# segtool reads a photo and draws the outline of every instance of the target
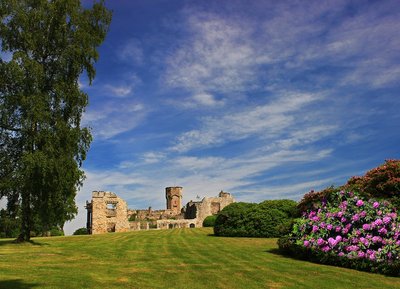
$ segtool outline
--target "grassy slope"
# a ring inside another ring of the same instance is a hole
[[[200,229],[181,229],[108,234],[104,235],[43,238],[34,238],[34,244],[15,245],[6,240],[0,240],[0,288],[181,288],[318,288],[400,288],[400,279],[329,266],[325,266],[291,259],[274,253],[276,247],[276,239],[232,238],[221,238],[207,235],[213,232],[208,228]]]

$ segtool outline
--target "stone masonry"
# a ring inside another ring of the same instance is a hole
[[[202,227],[203,220],[208,216],[215,215],[225,207],[235,201],[231,194],[221,191],[217,197],[205,197],[201,201],[197,202],[190,201],[184,208],[181,208],[182,191],[182,187],[167,187],[165,195],[166,197],[166,210],[152,210],[150,206],[148,209],[133,210],[128,209],[125,201],[112,192],[96,191],[92,192],[92,198],[91,202],[86,201],[87,217],[87,229],[90,234],[100,234],[110,232],[122,232],[140,230],[147,230],[151,228],[158,229],[187,228]]]
[[[88,215],[89,218],[89,210],[91,215],[87,222],[90,227],[88,227],[90,234],[98,234],[110,232],[125,232],[130,230],[130,227],[127,215],[127,205],[125,201],[120,198],[115,194],[111,192],[97,191],[92,192],[92,199],[91,203],[87,203]]]

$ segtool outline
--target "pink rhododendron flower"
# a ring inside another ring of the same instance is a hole
[[[375,209],[379,207],[379,202],[374,202],[373,204],[373,208],[375,208]]]
[[[320,237],[317,241],[318,246],[320,246],[326,243],[325,242],[322,238],[321,239]]]
[[[330,248],[329,246],[324,246],[323,248],[322,246],[322,251],[327,252],[331,249]]]
[[[318,216],[315,216],[310,219],[313,221],[318,222],[320,219]]]
[[[358,221],[360,217],[358,214],[354,214],[352,217],[353,222],[354,221]]]
[[[332,247],[334,247],[336,244],[337,243],[336,240],[330,237],[328,240],[328,244]]]
[[[303,244],[305,247],[309,247],[310,243],[308,240],[305,240]]]
[[[350,245],[352,246],[347,246],[346,250],[352,252],[350,251],[355,251],[359,250],[359,247],[355,245]]]
[[[389,216],[385,216],[383,219],[383,223],[387,225],[389,222],[390,224],[391,218],[390,216]]]
[[[329,230],[332,230],[333,226],[330,224],[329,224],[325,227]]]
[[[363,224],[362,229],[363,227],[363,230],[367,231],[371,229],[371,228],[370,224]]]
[[[359,207],[364,205],[364,202],[362,200],[358,200],[356,203],[356,207],[357,205]]]
[[[383,221],[380,219],[378,219],[374,221],[374,224],[377,226],[379,226],[383,224]]]
[[[382,228],[378,230],[379,233],[383,235],[387,234],[387,230],[384,228]]]
[[[377,243],[382,241],[382,238],[379,236],[374,236],[373,238],[372,236],[372,241],[373,243]]]

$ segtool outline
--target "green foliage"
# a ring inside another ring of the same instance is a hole
[[[217,216],[215,215],[210,215],[212,216],[208,216],[204,219],[203,223],[203,227],[214,227]]]
[[[87,230],[88,229],[83,227],[78,229],[72,234],[75,235],[86,235],[88,234]]]
[[[15,217],[6,210],[2,209],[1,211],[0,209],[0,238],[15,238],[17,237],[19,233],[20,219]]]
[[[82,185],[84,173],[80,168],[85,159],[91,140],[91,135],[88,128],[81,127],[81,118],[88,101],[88,95],[80,90],[78,83],[80,75],[85,71],[91,84],[95,74],[94,64],[98,57],[97,48],[104,40],[112,15],[104,6],[103,1],[97,3],[90,9],[84,9],[78,0],[53,1],[1,0],[0,5],[0,31],[1,49],[13,55],[10,61],[0,61],[0,197],[6,196],[9,201],[16,202],[16,210],[20,210],[21,226],[19,240],[29,240],[32,229],[44,232],[48,231],[53,227],[62,227],[65,221],[72,219],[77,212],[75,201],[76,190]]]
[[[245,203],[234,203],[226,207],[218,214],[215,222],[214,231],[215,235],[220,236],[262,237],[279,237],[289,232],[294,218],[298,216],[296,205],[297,203],[291,200],[268,200],[259,204]]]
[[[59,229],[61,228],[53,227],[50,231],[50,236],[64,236],[64,234],[63,230]]]

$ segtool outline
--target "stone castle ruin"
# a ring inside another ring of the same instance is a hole
[[[182,187],[167,187],[165,190],[166,204],[166,210],[154,210],[150,207],[147,209],[128,209],[126,202],[115,194],[111,192],[97,191],[93,191],[91,202],[86,201],[87,217],[87,229],[90,234],[98,234],[110,232],[124,232],[137,230],[160,229],[187,228],[202,227],[203,221],[207,216],[214,215],[221,211],[224,207],[236,201],[231,195],[232,194],[221,191],[217,197],[204,197],[201,201],[195,202],[191,201],[183,208],[181,204],[182,200]]]

